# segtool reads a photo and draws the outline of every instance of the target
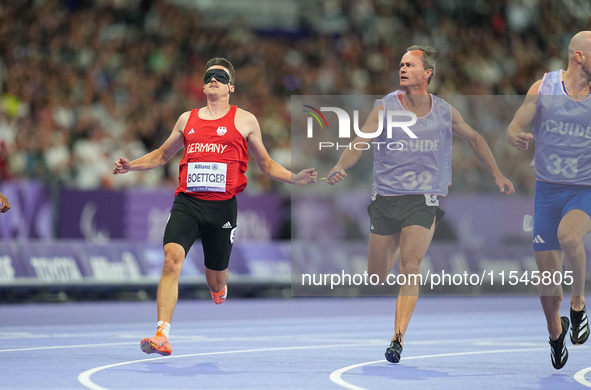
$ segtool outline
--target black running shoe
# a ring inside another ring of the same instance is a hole
[[[390,345],[386,350],[385,354],[386,360],[392,363],[397,363],[401,360],[400,359],[403,348],[399,342],[396,339],[392,341]]]
[[[583,344],[587,341],[590,333],[590,329],[589,325],[585,305],[581,311],[574,311],[571,307],[570,312],[571,326],[570,337],[572,344],[576,345]]]
[[[558,339],[549,341],[551,348],[551,356],[552,364],[555,369],[561,369],[566,363],[568,359],[568,351],[566,347],[565,337],[569,326],[569,319],[564,315],[561,319],[562,332]]]

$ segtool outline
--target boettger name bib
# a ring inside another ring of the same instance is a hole
[[[187,191],[192,192],[201,192],[205,191],[210,192],[226,192],[227,164],[223,163],[195,162],[193,163],[188,163],[187,178]]]

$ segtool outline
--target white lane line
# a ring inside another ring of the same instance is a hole
[[[126,345],[136,345],[138,342],[119,342],[115,343],[111,343],[89,344],[83,344],[60,346],[33,347],[23,348],[8,349],[0,350],[0,353],[5,352],[12,352],[29,351],[44,350],[67,349],[95,347],[115,346]]]
[[[579,371],[574,375],[574,379],[581,384],[587,387],[591,388],[591,382],[585,379],[585,375],[589,372],[591,372],[591,367],[589,367]]]
[[[504,353],[527,352],[548,349],[546,347],[538,347],[534,348],[529,348],[509,349],[497,350],[475,351],[438,354],[407,357],[403,360],[411,360],[432,358],[441,357],[461,356]],[[334,371],[329,375],[329,379],[336,384],[344,388],[351,390],[369,390],[363,387],[358,386],[346,381],[341,376],[348,371],[361,367],[381,363],[391,364],[384,359],[381,360],[373,361],[355,364]]]
[[[329,379],[336,384],[344,388],[352,390],[367,390],[367,389],[350,383],[342,379],[342,374],[348,371],[355,369],[359,367],[381,363],[387,362],[384,358],[380,360],[360,363],[348,366],[334,371],[330,374]]]
[[[360,347],[371,345],[366,342],[362,343],[346,344],[333,344],[323,345],[301,346],[265,348],[227,351],[222,351],[190,354],[159,357],[142,359],[111,364],[93,368],[85,371],[78,375],[78,381],[87,388],[93,390],[108,390],[107,388],[97,385],[89,378],[97,372],[115,367],[143,362],[150,362],[163,359],[174,359],[187,357],[219,355],[245,353],[268,352],[292,350],[304,350],[326,348]]]
[[[352,337],[340,338],[332,337],[328,341],[326,335],[312,335],[274,336],[238,337],[212,337],[206,336],[184,335],[176,335],[174,339],[175,343],[188,342],[216,342],[214,343],[233,341],[254,341],[280,339],[301,342],[330,341],[334,343],[352,341]],[[476,346],[498,345],[507,344],[525,347],[532,347],[539,344],[534,342],[540,338],[536,336],[529,339],[535,340],[530,342],[523,342],[528,337],[505,337],[503,342],[499,342],[499,339],[494,339],[471,338],[436,340],[414,341],[411,343],[415,345],[455,344],[459,342],[468,343],[472,343]],[[7,349],[0,349],[0,353],[7,352],[13,352],[43,350],[70,349],[93,347],[134,345],[138,343],[134,341],[117,342],[96,344],[82,344],[17,348]],[[371,339],[364,338],[357,341],[360,343],[378,344],[382,339],[378,337]],[[121,339],[140,339],[139,335],[119,335]],[[59,337],[65,337],[59,334]],[[581,349],[587,347],[578,347]]]

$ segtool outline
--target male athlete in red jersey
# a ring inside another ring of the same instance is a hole
[[[179,184],[164,235],[164,262],[157,295],[157,309],[158,323],[156,337],[141,340],[141,349],[146,353],[171,354],[171,347],[168,339],[171,318],[178,298],[178,279],[187,253],[196,239],[201,236],[205,259],[205,273],[207,284],[211,291],[213,301],[217,304],[224,302],[227,294],[228,264],[236,227],[237,208],[235,195],[243,191],[247,183],[245,175],[248,161],[248,145],[262,172],[275,180],[298,185],[306,185],[317,181],[317,173],[312,167],[294,174],[271,159],[263,143],[259,123],[254,115],[229,103],[230,94],[234,92],[234,68],[228,60],[221,58],[212,58],[206,65],[204,80],[204,92],[207,98],[206,107],[185,112],[178,119],[169,137],[161,147],[132,162],[123,158],[115,162],[113,174],[122,174],[131,171],[147,170],[164,165],[184,146],[184,152],[179,171]]]

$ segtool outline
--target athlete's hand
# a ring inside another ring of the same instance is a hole
[[[514,194],[515,192],[514,186],[512,182],[502,175],[499,176],[499,177],[495,179],[496,186],[501,190],[499,191],[508,195],[510,194]]]
[[[517,137],[515,141],[515,147],[519,150],[523,151],[527,150],[530,142],[533,141],[534,137],[532,133],[522,132],[520,132],[517,136]]]
[[[117,162],[116,160],[114,164],[113,173],[114,175],[128,173],[131,168],[131,164],[129,160],[122,158],[120,158]]]
[[[341,168],[337,166],[335,166],[329,173],[327,177],[327,183],[331,185],[334,185],[338,183],[343,180],[347,175],[344,169]]]
[[[7,197],[1,193],[0,194],[0,213],[4,213],[8,211],[10,208],[10,206]]]
[[[309,168],[301,171],[293,177],[292,182],[292,184],[299,185],[303,186],[306,185],[317,182],[318,178],[318,174],[315,170],[315,168]]]

